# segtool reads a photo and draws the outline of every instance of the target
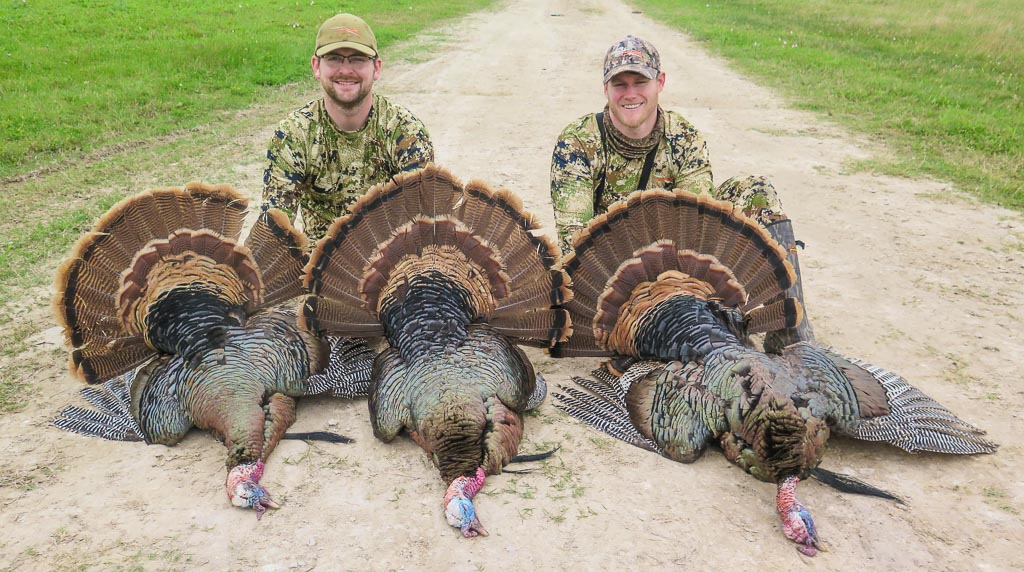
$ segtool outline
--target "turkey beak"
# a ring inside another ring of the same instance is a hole
[[[821,540],[819,536],[815,533],[813,537],[809,537],[805,543],[808,549],[818,552],[828,552],[827,545]]]
[[[807,556],[812,557],[816,555],[818,551],[827,552],[817,533],[816,528],[810,515],[805,509],[801,509],[800,516],[808,532],[807,536],[802,545],[797,546],[798,551]]]
[[[268,508],[279,509],[280,505],[272,500],[269,496],[264,496],[254,503],[252,507],[256,512],[257,516],[257,520],[261,520],[264,514]]]
[[[484,528],[478,518],[474,515],[471,520],[467,520],[466,523],[461,526],[461,531],[466,538],[471,538],[477,536],[488,536],[489,534]]]
[[[809,538],[802,544],[797,546],[797,550],[804,555],[811,557],[815,556],[819,552],[828,552],[827,547],[817,538]]]

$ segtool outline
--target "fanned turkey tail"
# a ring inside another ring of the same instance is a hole
[[[161,256],[177,257],[184,264],[183,251],[197,249],[204,254],[217,253],[217,261],[237,262],[241,253],[234,252],[235,243],[221,251],[219,236],[238,236],[246,201],[233,189],[193,184],[185,189],[172,188],[150,191],[122,200],[100,219],[92,230],[79,240],[68,259],[57,271],[54,308],[72,350],[69,365],[74,376],[90,383],[101,383],[137,367],[162,351],[174,351],[149,338],[145,318],[146,304],[139,304],[148,270],[159,263]],[[238,280],[235,295],[244,295],[243,281]],[[222,291],[228,285],[219,279],[213,287]]]
[[[56,275],[54,309],[71,349],[69,367],[74,376],[98,387],[84,389],[83,396],[95,409],[74,406],[64,409],[54,425],[77,433],[121,440],[140,438],[147,442],[174,445],[194,426],[210,430],[228,445],[227,493],[233,504],[262,510],[276,505],[258,483],[266,459],[295,418],[295,397],[334,389],[333,376],[313,387],[306,383],[310,373],[319,372],[328,361],[326,344],[296,327],[297,297],[304,293],[301,278],[306,261],[306,238],[290,224],[285,214],[274,209],[260,215],[244,242],[240,238],[248,201],[230,186],[190,183],[184,187],[145,191],[117,203],[78,241]],[[368,377],[368,367],[362,357],[341,370],[347,385]],[[361,356],[361,350],[348,346],[342,357]]]
[[[567,305],[575,331],[567,343],[557,345],[552,354],[561,357],[584,356],[625,356],[644,359],[691,361],[706,354],[727,338],[745,340],[747,335],[798,324],[803,315],[799,301],[784,294],[797,278],[782,249],[767,232],[728,203],[683,191],[638,191],[611,207],[572,239],[574,251],[564,259],[563,266],[573,282],[574,298]]]
[[[316,333],[366,337],[386,335],[397,342],[399,325],[387,323],[389,317],[416,288],[409,288],[414,282],[437,284],[450,281],[465,287],[449,303],[470,314],[468,321],[484,322],[516,343],[544,347],[565,340],[571,330],[564,310],[553,308],[572,297],[564,272],[551,269],[559,253],[549,238],[538,234],[535,218],[522,210],[522,201],[506,189],[496,191],[476,180],[463,187],[449,172],[431,165],[423,170],[396,177],[391,183],[375,187],[352,206],[351,214],[337,220],[316,247],[306,270],[305,285],[310,290],[301,319],[306,328]],[[444,295],[445,287],[436,285],[434,295]],[[436,329],[442,325],[423,322],[423,326]]]

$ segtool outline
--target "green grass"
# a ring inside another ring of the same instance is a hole
[[[885,173],[908,176],[928,175],[953,182],[984,200],[1019,210],[1024,209],[1024,70],[1024,13],[1017,0],[848,0],[840,3],[815,0],[634,0],[648,15],[688,32],[763,84],[779,89],[801,108],[830,115],[848,127],[873,135],[896,153],[861,166]]]
[[[44,311],[55,267],[76,239],[116,201],[143,188],[179,185],[197,177],[216,182],[232,180],[234,165],[262,157],[260,150],[241,146],[239,141],[278,121],[317,89],[308,64],[319,24],[339,10],[360,14],[373,26],[384,58],[393,62],[410,57],[411,48],[395,46],[443,20],[491,5],[494,0],[348,1],[341,3],[250,1],[235,3],[164,2],[0,1],[0,189],[7,212],[17,216],[0,217],[0,414],[22,410],[35,389],[28,380],[33,358],[21,356],[29,335],[54,324]],[[429,40],[415,49],[428,50]]]
[[[124,145],[209,122],[229,110],[246,108],[262,90],[310,78],[309,62],[319,24],[339,10],[359,14],[373,26],[381,50],[424,29],[429,24],[489,5],[491,0],[431,0],[418,2],[391,0],[357,0],[344,3],[266,0],[215,2],[24,0],[0,0],[0,29],[4,30],[0,53],[0,180],[113,145]]]

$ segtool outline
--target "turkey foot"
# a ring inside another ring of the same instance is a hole
[[[262,476],[264,465],[262,461],[250,464],[240,464],[229,471],[226,484],[228,497],[232,505],[245,508],[253,508],[257,514],[257,520],[261,519],[267,508],[280,509],[280,505],[273,501],[266,489],[257,482]]]
[[[777,502],[777,509],[783,522],[783,531],[786,537],[801,545],[796,548],[802,553],[809,556],[816,556],[819,547],[819,539],[812,518],[808,511],[796,498],[795,491],[800,478],[794,477],[787,477],[778,485]]]
[[[447,521],[451,526],[459,528],[464,536],[468,538],[488,535],[477,517],[472,500],[483,486],[486,476],[482,467],[478,467],[474,477],[461,476],[452,481],[447,490],[444,498],[445,514]]]

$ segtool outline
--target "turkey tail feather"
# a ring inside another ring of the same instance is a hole
[[[277,301],[299,294],[297,278],[303,265],[293,251],[290,270],[275,261],[265,279],[250,249],[238,242],[247,207],[247,199],[231,187],[193,182],[182,188],[151,189],[119,201],[73,247],[68,259],[59,267],[55,280],[54,312],[72,349],[70,364],[72,374],[90,383],[100,383],[127,372],[158,354],[180,346],[173,338],[190,333],[173,334],[179,326],[167,323],[167,316],[150,316],[151,307],[159,300],[188,307],[198,292],[210,300],[219,299],[225,316],[236,308],[241,315],[266,306],[266,300]],[[289,225],[285,216],[277,214],[258,224],[250,241],[262,260],[279,260],[282,252],[304,244],[304,238]]]
[[[507,190],[495,190],[476,180],[465,186],[446,170],[430,165],[421,170],[396,176],[388,183],[375,186],[352,207],[351,213],[336,220],[315,248],[304,275],[309,292],[301,323],[317,332],[353,336],[379,335],[382,309],[402,300],[418,277],[434,275],[429,281],[449,280],[467,294],[467,321],[478,320],[491,323],[497,331],[515,338],[517,342],[547,346],[566,339],[571,327],[564,312],[550,309],[572,297],[567,276],[552,267],[560,254],[551,239],[540,235],[535,217],[524,211],[521,200]]]
[[[309,259],[306,253],[308,239],[291,225],[284,213],[274,208],[260,215],[250,231],[244,243],[251,250],[253,259],[261,271],[265,289],[263,305],[269,306],[303,294],[302,279],[304,268]]]
[[[573,238],[574,251],[564,258],[563,266],[573,282],[576,304],[567,305],[578,335],[590,325],[594,333],[559,348],[563,356],[594,355],[592,350],[611,350],[621,354],[629,348],[608,345],[608,333],[621,319],[620,312],[629,305],[649,306],[657,301],[653,293],[663,297],[674,291],[720,302],[724,306],[752,314],[749,321],[757,328],[767,328],[776,324],[799,322],[803,316],[793,302],[762,308],[762,304],[778,298],[795,282],[796,276],[782,249],[767,232],[726,202],[680,190],[670,191],[657,189],[636,192],[612,206]],[[681,286],[660,289],[653,285],[661,282],[669,275]],[[630,326],[618,326],[626,332]]]

